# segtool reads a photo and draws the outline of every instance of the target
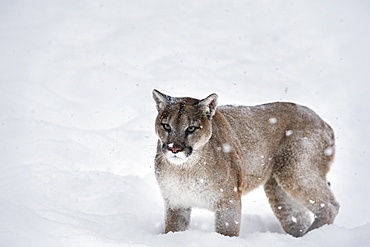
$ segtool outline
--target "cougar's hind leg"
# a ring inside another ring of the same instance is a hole
[[[271,177],[264,186],[265,192],[269,200],[269,202],[273,211],[280,223],[285,232],[295,237],[299,237],[305,234],[305,233],[311,224],[312,220],[308,210],[303,206],[297,202],[289,195],[285,192],[273,177]]]
[[[308,232],[312,230],[316,229],[326,224],[333,224],[335,218],[338,213],[340,205],[335,199],[333,194],[328,185],[326,181],[317,182],[321,185],[311,191],[314,193],[310,193],[309,199],[304,200],[302,196],[301,196],[300,200],[303,200],[302,204],[304,204],[314,215],[314,221],[307,231]]]
[[[281,187],[289,194],[299,203],[309,210],[314,214],[314,221],[309,227],[306,232],[313,230],[322,226],[326,224],[332,224],[339,210],[339,204],[335,199],[326,181],[321,181],[316,179],[309,182],[296,183],[294,187],[287,185]]]
[[[276,157],[277,162],[273,169],[274,178],[284,192],[288,194],[292,198],[299,204],[306,208],[314,214],[314,222],[308,227],[307,232],[320,227],[326,224],[332,224],[339,210],[339,205],[330,189],[326,179],[326,174],[328,170],[328,165],[329,159],[320,153],[316,153],[308,149],[306,144],[306,146],[291,148],[284,150],[281,155]],[[300,151],[293,152],[290,150],[298,150]]]

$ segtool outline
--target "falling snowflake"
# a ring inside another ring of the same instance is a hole
[[[331,156],[334,152],[334,149],[331,147],[329,147],[324,150],[324,154],[327,156]]]
[[[226,143],[224,145],[223,143],[222,149],[224,153],[230,153],[232,148],[231,148],[230,144]]]
[[[274,124],[277,123],[277,119],[273,117],[274,118],[270,118],[269,121],[270,124]]]
[[[291,130],[289,130],[284,133],[286,134],[284,135],[289,136],[293,134],[293,131]]]

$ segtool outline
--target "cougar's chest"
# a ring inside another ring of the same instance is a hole
[[[164,171],[163,170],[157,178],[162,191],[162,195],[168,204],[173,207],[187,208],[191,207],[206,208],[204,209],[214,210],[216,203],[219,199],[222,193],[215,182],[203,170],[189,169],[171,169]]]

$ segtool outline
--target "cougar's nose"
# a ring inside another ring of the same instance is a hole
[[[169,150],[176,154],[177,153],[183,150],[182,148],[170,147],[168,147]]]
[[[171,144],[168,144],[167,149],[171,151],[171,152],[175,154],[183,150],[183,148],[179,147],[180,146],[173,143],[169,143]]]

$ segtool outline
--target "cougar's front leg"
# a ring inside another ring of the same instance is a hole
[[[226,236],[230,236],[230,237],[239,235],[240,228],[241,214],[241,201],[239,198],[238,200],[230,199],[229,201],[223,202],[219,205],[219,209],[216,211],[215,216],[215,223],[216,231],[221,234]]]
[[[191,213],[191,208],[173,208],[167,207],[166,218],[166,224],[165,233],[172,232],[182,231],[187,230],[187,229],[189,225]]]

